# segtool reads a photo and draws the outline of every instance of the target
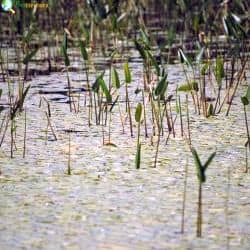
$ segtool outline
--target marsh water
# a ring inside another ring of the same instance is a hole
[[[217,154],[213,162],[207,171],[207,178],[203,192],[203,237],[199,239],[196,235],[196,217],[198,193],[198,182],[193,159],[185,139],[181,137],[179,119],[176,120],[175,137],[171,134],[166,145],[167,132],[161,137],[157,167],[153,168],[157,136],[146,138],[142,130],[142,160],[140,169],[135,169],[136,136],[130,136],[128,119],[124,119],[125,132],[122,128],[118,107],[113,108],[111,123],[111,145],[103,145],[103,134],[108,139],[108,126],[94,125],[88,126],[88,99],[85,75],[80,71],[69,72],[72,86],[72,91],[79,102],[79,113],[70,112],[68,101],[66,72],[59,72],[33,77],[28,83],[31,87],[25,106],[27,117],[27,142],[26,156],[23,160],[24,111],[16,119],[16,148],[13,159],[10,158],[10,134],[9,129],[0,151],[0,184],[1,188],[0,219],[0,249],[204,249],[208,247],[212,249],[249,249],[250,241],[250,176],[245,172],[245,147],[246,137],[244,115],[240,99],[246,88],[246,83],[239,87],[229,115],[225,117],[225,109],[219,114],[209,118],[196,114],[190,102],[190,128],[192,141],[204,161],[208,154],[216,150]],[[136,103],[141,100],[141,94],[135,95],[135,89],[143,85],[142,62],[131,56],[130,65],[134,82],[129,87],[133,117]],[[180,64],[168,65],[168,94],[174,94],[176,86],[186,81]],[[185,217],[185,232],[181,234],[181,220],[185,173],[187,165],[187,187]],[[47,108],[45,103],[39,104],[43,96],[50,102],[51,122],[57,137],[56,141],[48,125],[45,112]],[[120,90],[120,104],[121,112],[125,117],[125,93],[123,85]],[[69,131],[71,139],[71,175],[67,175]],[[7,103],[7,84],[1,83],[3,90],[2,104]],[[116,63],[122,79],[122,64]],[[170,102],[175,116],[175,102]],[[136,133],[136,124],[133,118],[134,132]],[[185,103],[185,94],[181,94],[181,98]],[[108,79],[108,69],[104,77]],[[249,70],[246,77],[249,81]]]

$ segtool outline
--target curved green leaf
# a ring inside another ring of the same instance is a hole
[[[80,47],[81,53],[83,60],[87,61],[88,59],[88,53],[87,52],[85,43],[83,41],[79,41],[79,45]]]
[[[155,90],[155,95],[158,96],[163,95],[167,88],[168,82],[166,81],[167,77],[167,73],[158,83]]]
[[[150,59],[151,63],[154,67],[158,76],[160,76],[160,68],[155,58],[150,51],[147,51],[148,56]]]
[[[38,48],[34,50],[25,56],[23,60],[23,64],[27,64],[30,60],[31,62],[31,59],[34,57],[38,50]]]
[[[103,77],[105,73],[105,71],[103,71],[96,79],[93,85],[92,86],[93,91],[97,93],[99,92],[100,85],[100,81]]]
[[[112,85],[117,89],[121,88],[120,87],[120,83],[119,76],[117,71],[113,66],[111,69],[111,73]]]
[[[191,150],[194,160],[196,168],[198,180],[202,183],[206,181],[206,178],[204,172],[203,167],[197,152],[193,147]]]
[[[141,56],[144,61],[148,60],[147,59],[147,54],[145,50],[141,44],[136,40],[135,41],[135,46]]]
[[[108,89],[106,84],[103,78],[102,77],[99,81],[100,86],[107,100],[107,102],[112,102],[112,97],[109,90]]]
[[[203,167],[204,171],[207,169],[207,168],[211,163],[216,154],[216,152],[213,152],[209,157]]]
[[[205,47],[202,47],[196,57],[196,62],[199,63],[201,62],[202,58],[204,53]]]
[[[205,75],[208,69],[209,69],[210,63],[211,62],[207,62],[205,63],[204,63],[201,69],[201,75]]]
[[[192,65],[190,60],[187,55],[186,55],[182,49],[179,49],[178,52],[179,58],[181,63],[185,63],[187,66],[192,67]]]

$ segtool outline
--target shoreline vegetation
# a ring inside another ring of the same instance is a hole
[[[40,209],[47,226],[62,233],[62,242],[68,242],[66,238],[77,240],[81,238],[76,231],[83,232],[82,225],[86,226],[88,246],[83,243],[86,248],[98,248],[99,244],[105,244],[104,237],[110,238],[108,244],[121,242],[132,249],[136,246],[148,249],[159,246],[164,249],[172,246],[179,247],[229,249],[241,242],[246,250],[250,243],[245,233],[250,227],[244,222],[249,214],[248,203],[250,140],[249,134],[250,68],[249,1],[194,1],[108,0],[28,2],[10,2],[1,0],[0,29],[0,186],[4,188],[2,200],[8,205],[1,205],[0,210],[14,224],[19,210],[25,221],[10,227],[2,220],[4,227],[0,230],[6,238],[0,246],[7,250],[23,247],[23,234],[16,231],[27,226],[25,230],[31,234],[32,243],[35,236],[34,225],[41,227]],[[11,189],[16,184],[20,189],[14,195],[22,197],[28,189],[33,200],[15,210],[11,205],[14,200]],[[53,210],[42,208],[43,200],[52,199],[44,203]],[[41,239],[47,240],[47,233],[42,233]],[[67,225],[72,235],[67,235]],[[52,178],[51,184],[45,178]],[[61,211],[59,205],[67,210]],[[65,194],[72,190],[69,197]],[[34,211],[34,223],[31,215]],[[15,178],[22,178],[22,183]],[[60,193],[59,186],[64,193]]]

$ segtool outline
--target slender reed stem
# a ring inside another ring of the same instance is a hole
[[[68,135],[69,135],[68,140],[68,165],[67,174],[70,175],[71,175],[71,134],[69,130]]]
[[[184,233],[185,223],[185,216],[186,200],[186,195],[187,185],[188,169],[188,158],[187,158],[185,166],[185,170],[184,185],[183,198],[182,207],[182,211],[181,226],[181,231],[182,235]]]
[[[26,154],[26,143],[27,129],[27,111],[25,108],[24,119],[24,136],[23,151],[23,158],[25,158]]]

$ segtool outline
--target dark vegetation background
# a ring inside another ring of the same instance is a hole
[[[166,31],[170,29],[179,34],[185,33],[185,38],[196,36],[202,31],[207,35],[213,35],[224,34],[222,18],[229,12],[237,15],[241,20],[241,24],[244,28],[245,32],[249,36],[249,0],[224,1],[218,0],[159,0],[155,1],[151,0],[129,0],[125,1],[121,0],[67,0],[63,1],[53,0],[42,0],[32,1],[24,0],[25,3],[37,2],[38,3],[48,3],[50,8],[44,9],[38,9],[34,15],[32,15],[32,9],[26,9],[14,6],[15,15],[1,11],[0,18],[0,36],[1,42],[12,41],[23,36],[24,32],[28,30],[32,24],[37,35],[44,32],[54,35],[63,33],[65,27],[75,36],[81,36],[86,40],[90,39],[91,25],[93,22],[95,26],[95,35],[96,39],[107,34],[117,33],[122,37],[131,37],[141,26],[145,26],[148,30],[155,31]]]

